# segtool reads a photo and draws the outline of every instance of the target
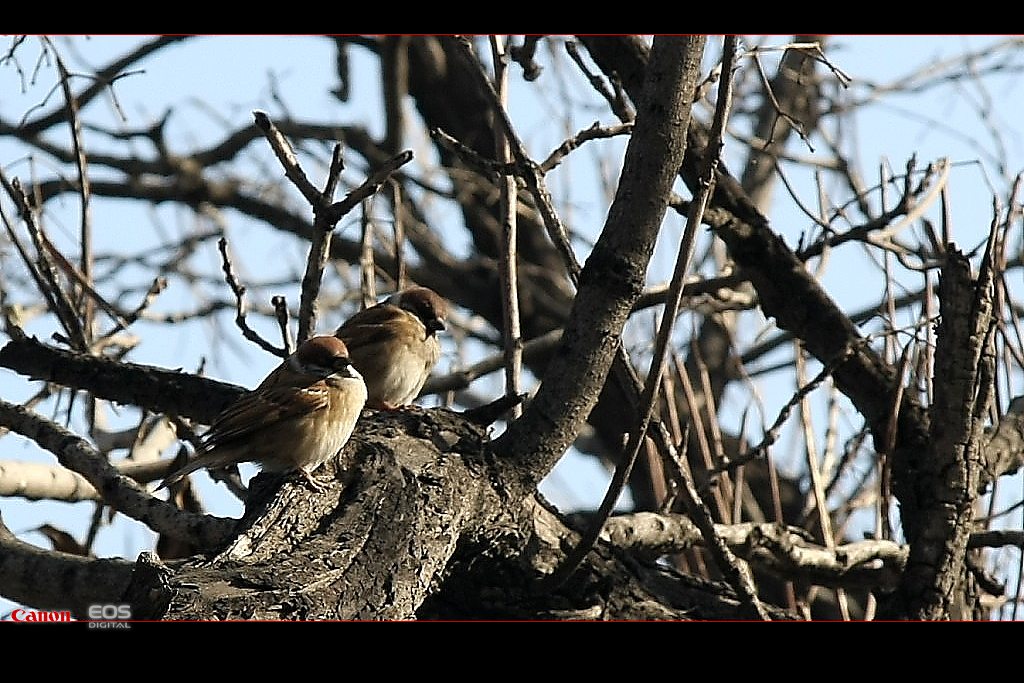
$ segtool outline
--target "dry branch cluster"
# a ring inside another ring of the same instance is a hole
[[[0,119],[0,137],[60,170],[24,172],[0,162],[4,332],[0,365],[32,383],[27,402],[0,395],[0,428],[30,439],[56,459],[45,464],[0,456],[0,496],[94,504],[95,511],[84,543],[49,524],[52,551],[31,545],[0,522],[0,595],[24,605],[86,613],[90,604],[129,602],[138,618],[198,619],[451,618],[616,619],[759,618],[984,618],[1016,615],[1021,568],[996,562],[991,546],[1021,546],[1020,534],[994,506],[1000,480],[1022,464],[1021,399],[1011,402],[1024,354],[1006,273],[1017,268],[1018,179],[1004,173],[983,245],[967,255],[955,246],[949,220],[951,161],[912,159],[869,184],[843,134],[853,114],[891,93],[1014,68],[1015,42],[994,46],[1004,63],[969,54],[893,85],[854,90],[823,36],[800,36],[776,50],[732,38],[480,37],[333,38],[338,100],[349,99],[355,52],[378,61],[384,135],[377,139],[356,123],[313,120],[274,90],[266,107],[207,147],[187,146],[171,133],[175,111],[146,127],[96,125],[96,110],[143,61],[202,46],[185,37],[153,39],[81,79],[68,66],[69,48],[48,39],[14,39],[0,68],[53,78],[55,94],[16,118]],[[200,490],[186,483],[163,501],[149,486],[177,467],[197,432],[244,390],[201,371],[132,362],[162,331],[216,329],[213,360],[247,340],[268,354],[285,356],[321,326],[410,282],[430,287],[456,305],[447,351],[454,362],[425,386],[437,407],[368,414],[331,469],[335,479],[323,493],[263,474],[244,485],[237,472],[213,473],[246,508],[240,520],[206,514]],[[614,473],[600,509],[564,516],[536,490],[570,448],[607,465]],[[192,225],[169,232],[153,217],[161,246],[105,252],[106,235],[129,228],[97,220],[95,207],[115,202],[177,207]],[[845,311],[818,276],[857,248],[870,256],[886,284],[868,310]],[[541,149],[514,118],[511,98],[525,88],[534,96],[584,102],[595,124],[575,127],[569,103],[555,144]],[[159,533],[159,544],[137,558],[91,558],[96,535],[116,511]],[[578,217],[564,179],[584,176],[607,187],[596,225]],[[811,228],[795,246],[784,241],[772,201],[781,182]],[[758,376],[785,377],[792,396],[765,412],[757,386]],[[819,206],[810,209],[790,176],[808,168],[816,174]],[[72,237],[55,216],[69,202],[77,208]],[[651,259],[668,242],[672,269],[659,273]],[[625,490],[634,512],[611,514]],[[793,454],[782,434],[789,427],[802,439]],[[672,225],[685,224],[678,243],[669,243]],[[871,529],[854,519],[864,509],[875,522]],[[285,253],[302,254],[289,272]],[[722,154],[741,163],[731,174]]]

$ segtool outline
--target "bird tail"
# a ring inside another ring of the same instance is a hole
[[[226,457],[213,453],[205,453],[195,458],[186,465],[166,477],[155,490],[155,492],[178,482],[191,473],[199,469],[220,467],[228,464],[232,461],[230,457]]]

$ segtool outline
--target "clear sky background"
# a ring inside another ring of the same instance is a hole
[[[344,104],[328,93],[336,84],[333,44],[317,37],[200,37],[166,49],[142,64],[142,72],[118,80],[115,90],[123,120],[111,102],[89,106],[84,117],[90,123],[115,129],[145,127],[173,109],[166,132],[181,152],[207,146],[250,121],[254,108],[279,115],[283,101],[294,118],[362,125],[377,137],[383,133],[377,61],[359,49],[352,49],[353,96]],[[951,80],[907,95],[888,96],[860,109],[854,134],[862,170],[872,185],[886,163],[898,174],[914,154],[920,168],[945,156],[954,162],[949,185],[954,238],[962,248],[973,248],[986,237],[992,217],[992,188],[1024,169],[1022,58],[1020,48],[1003,71],[986,76],[984,90],[972,82]],[[991,66],[984,49],[1007,38],[971,36],[849,36],[832,38],[826,55],[852,79],[846,95],[853,100],[877,97],[880,89],[898,83],[906,76],[968,50],[977,51],[979,71]],[[194,370],[205,357],[208,376],[253,387],[279,361],[237,337],[224,343],[209,326],[195,324],[169,334],[166,328],[139,323],[138,334],[146,341],[128,357],[135,362]],[[512,80],[511,115],[533,158],[542,158],[564,138],[594,121],[615,122],[607,111],[582,107],[566,130],[550,124],[552,113],[562,107],[561,97],[588,99],[592,94],[565,89],[565,75],[548,69],[538,84],[524,83],[515,67]],[[97,202],[93,210],[97,253],[134,253],[165,241],[151,225],[160,221],[171,235],[192,217],[171,207],[145,207],[125,202]],[[243,279],[266,281],[301,273],[307,255],[298,245],[254,238],[256,229],[234,220],[227,226]],[[0,64],[0,117],[14,122],[45,100],[44,112],[59,102],[52,66],[43,65],[37,75]],[[83,539],[94,505],[38,502],[0,498],[0,510],[8,527],[19,534],[49,522]],[[568,509],[595,505],[602,495],[606,474],[589,458],[570,453],[543,486],[555,504]],[[879,302],[884,275],[863,256],[825,269],[822,284],[846,311],[855,310]],[[551,176],[555,191],[572,192],[572,222],[595,235],[603,223],[605,200],[599,181],[577,177],[571,165]],[[72,72],[85,73],[130,50],[142,37],[102,37],[57,39]],[[133,558],[153,545],[153,533],[121,516],[98,533],[96,555]],[[769,211],[773,226],[792,247],[812,226],[779,186],[777,204]],[[671,216],[651,266],[651,282],[663,281],[671,269],[682,222]],[[9,177],[49,176],[48,169],[34,168],[23,148],[0,141],[0,165]],[[69,195],[52,208],[52,228],[66,246],[76,242],[77,198]],[[14,434],[0,440],[0,459],[53,461],[53,457]],[[206,502],[214,514],[237,515],[241,506],[200,474]],[[33,392],[30,384],[6,370],[0,370],[0,398],[22,402]],[[769,376],[763,384],[769,422],[793,390],[789,384],[773,384]],[[794,170],[792,181],[805,204],[816,206],[813,178]],[[179,310],[194,293],[170,290],[161,296],[156,310]],[[736,141],[726,141],[725,159],[738,172],[746,151]],[[253,144],[253,163],[280,174],[268,151]],[[0,268],[19,267],[12,249],[0,239]],[[326,312],[320,330],[332,329],[340,320],[340,312]],[[46,339],[54,328],[48,323],[29,327],[30,332]],[[611,157],[626,145],[623,139],[601,143]],[[708,41],[708,68],[720,50],[719,38]],[[789,150],[812,157],[816,153],[796,142]],[[358,163],[345,176],[359,182],[363,168]],[[39,533],[27,533],[25,540],[47,546]],[[214,273],[220,266],[214,252],[205,266]],[[103,152],[101,139],[94,136],[90,153]],[[449,354],[438,369],[446,372],[456,360]],[[1020,499],[1019,476],[1007,486]],[[426,158],[432,152],[421,144],[413,150]],[[295,193],[281,200],[298,206],[300,199]],[[293,304],[298,300],[297,288],[286,293]],[[12,606],[0,598],[0,616]],[[763,41],[769,45],[787,42],[781,37]],[[13,216],[7,197],[2,198],[4,210]],[[213,342],[224,345],[211,355]],[[1019,515],[1008,522],[1021,527]],[[269,322],[262,329],[273,338]],[[754,69],[748,58],[741,68]],[[493,395],[502,390],[495,380]]]

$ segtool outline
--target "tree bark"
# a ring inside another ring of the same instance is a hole
[[[629,557],[603,544],[592,552],[583,570],[555,594],[538,594],[534,584],[562,558],[562,544],[576,536],[536,494],[510,495],[517,468],[491,455],[485,430],[444,409],[368,414],[338,462],[327,466],[336,477],[325,492],[313,494],[302,481],[259,475],[235,538],[218,553],[155,570],[147,556],[136,570],[130,593],[134,614],[167,619],[279,619],[546,618],[647,619],[738,618],[739,604],[726,587],[690,579],[652,563]]]

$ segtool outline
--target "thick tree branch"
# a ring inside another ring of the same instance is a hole
[[[641,291],[648,261],[663,218],[672,181],[685,147],[684,135],[689,119],[692,91],[697,79],[704,42],[702,38],[657,39],[637,120],[627,151],[619,187],[602,234],[581,274],[579,290],[561,345],[532,404],[494,445],[499,453],[528,463],[533,486],[549,471],[575,437],[596,401],[616,352],[622,327]]]
[[[575,569],[596,540],[606,519],[623,491],[651,423],[667,360],[666,352],[682,296],[683,281],[690,264],[697,231],[713,187],[715,168],[718,164],[722,135],[730,106],[733,60],[735,56],[735,38],[726,36],[723,60],[724,73],[717,103],[714,128],[715,150],[705,161],[702,191],[693,203],[680,244],[670,286],[666,309],[656,336],[653,360],[638,400],[639,423],[633,429],[625,447],[625,458],[617,465],[615,473],[602,501],[597,518],[584,535],[579,545],[570,552],[565,562],[551,577],[552,585],[564,581]],[[757,598],[752,579],[744,566],[738,563],[728,547],[716,536],[710,512],[694,486],[692,474],[684,468],[679,468],[684,480],[681,492],[687,508],[706,537],[710,550],[720,569],[751,611],[761,619],[769,618]]]
[[[79,473],[58,465],[48,465],[43,463],[0,460],[0,496],[18,496],[30,500],[56,500],[64,502],[77,502],[85,500],[102,501],[102,497],[93,486]],[[176,469],[175,460],[169,459],[141,462],[124,458],[113,465],[119,472],[143,484],[161,479]]]
[[[1006,412],[1001,418],[998,425],[991,433],[985,445],[984,456],[984,468],[980,484],[983,487],[1000,476],[1016,472],[1024,462],[1024,396],[1018,396],[1012,400]]]
[[[910,618],[934,620],[962,617],[953,611],[965,576],[964,560],[980,481],[983,432],[994,387],[993,283],[992,260],[995,238],[993,234],[977,280],[972,279],[969,260],[951,245],[947,246],[947,261],[942,270],[939,292],[941,321],[938,329],[934,365],[934,399],[930,410],[931,434],[927,456],[922,462],[913,482],[920,513],[907,529],[910,546],[909,562],[901,583],[899,612]]]
[[[114,509],[146,524],[155,531],[195,543],[202,548],[217,547],[225,542],[235,527],[235,520],[225,519],[186,512],[167,502],[152,496],[130,478],[120,473],[88,442],[58,425],[19,406],[0,400],[0,424],[35,441],[38,445],[52,452],[63,466],[80,474],[102,494],[105,502]]]
[[[216,558],[191,561],[141,580],[134,593],[146,598],[135,607],[142,614],[173,619],[276,618],[288,619],[391,618],[477,618],[698,619],[737,618],[741,605],[722,585],[696,581],[660,566],[624,557],[602,543],[590,553],[584,566],[565,587],[550,595],[537,595],[533,586],[562,557],[562,546],[576,535],[531,492],[509,498],[518,465],[490,457],[484,432],[453,412],[440,410],[368,413],[337,462],[326,465],[337,477],[326,491],[313,495],[299,482],[278,485],[279,479],[264,475],[253,481],[248,508],[236,539]],[[772,617],[788,616],[776,610]]]
[[[70,609],[77,618],[87,618],[88,605],[119,602],[131,579],[134,564],[123,560],[89,558],[61,552],[45,550],[18,540],[0,520],[0,594],[13,601],[39,609]]]
[[[123,404],[140,406],[152,412],[163,413],[184,417],[208,424],[222,411],[246,392],[242,387],[189,374],[138,364],[121,362],[58,349],[28,337],[11,341],[0,350],[0,365],[35,379],[39,379],[86,391],[97,397]]]

